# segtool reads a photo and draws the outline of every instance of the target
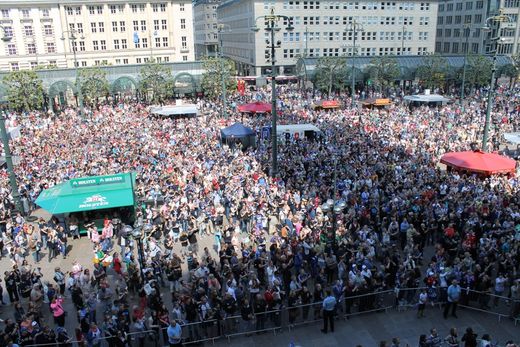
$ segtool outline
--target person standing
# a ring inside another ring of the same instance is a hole
[[[324,326],[322,330],[320,330],[324,333],[328,333],[328,326],[330,323],[330,328],[331,332],[334,332],[334,316],[335,308],[337,303],[336,298],[332,295],[330,290],[327,290],[325,300],[324,298],[322,306],[323,308],[323,314]]]
[[[461,289],[459,285],[457,280],[453,280],[451,285],[448,287],[447,294],[447,301],[445,305],[444,312],[444,317],[446,320],[451,308],[451,315],[456,318],[457,318],[456,311],[459,299],[460,299]]]
[[[55,324],[57,324],[59,328],[60,327],[64,327],[65,323],[65,312],[62,306],[63,300],[62,296],[60,295],[52,299],[50,306],[50,307],[52,311]]]
[[[464,335],[461,340],[463,343],[464,341],[464,347],[477,347],[477,334],[474,333],[471,327],[468,327]]]
[[[418,307],[417,318],[421,318],[424,317],[424,312],[426,305],[428,297],[426,290],[422,290],[419,295]]]
[[[56,267],[55,269],[54,280],[57,284],[59,287],[59,291],[61,295],[64,295],[65,291],[65,274],[62,272],[61,271],[59,267]]]
[[[169,346],[172,347],[181,347],[182,345],[182,329],[175,319],[172,319],[169,326],[167,330]]]

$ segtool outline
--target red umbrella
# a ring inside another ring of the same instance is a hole
[[[238,106],[238,111],[240,112],[253,113],[270,113],[272,105],[270,103],[266,103],[257,101],[258,102],[250,103]]]
[[[489,175],[496,174],[515,173],[516,161],[507,157],[494,153],[487,153],[480,151],[465,151],[463,152],[450,152],[443,155],[440,161],[450,167],[457,169],[486,174]]]

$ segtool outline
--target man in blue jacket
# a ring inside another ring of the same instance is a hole
[[[451,285],[448,287],[447,294],[447,301],[445,305],[444,312],[444,317],[446,320],[450,310],[451,307],[451,315],[456,318],[457,318],[456,311],[459,299],[460,299],[461,292],[461,288],[458,284],[457,280],[453,280]]]

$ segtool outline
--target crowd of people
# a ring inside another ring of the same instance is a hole
[[[12,141],[12,150],[21,160],[15,168],[21,193],[33,209],[40,191],[73,178],[136,171],[136,194],[143,203],[136,210],[135,226],[144,229],[144,254],[138,255],[138,244],[119,222],[121,215],[113,211],[83,217],[104,219],[103,229],[91,226],[87,236],[92,247],[93,264],[74,263],[71,269],[55,268],[54,278],[43,278],[38,263],[68,256],[68,244],[78,237],[74,220],[29,222],[15,209],[5,170],[0,178],[0,255],[9,257],[13,267],[5,272],[4,285],[15,316],[6,320],[0,345],[19,346],[53,342],[97,346],[105,339],[110,346],[125,346],[133,339],[143,346],[148,339],[161,339],[174,347],[186,339],[194,340],[231,331],[263,331],[268,324],[280,325],[282,308],[287,308],[290,325],[301,315],[306,320],[326,318],[323,333],[333,329],[334,314],[377,309],[377,297],[359,295],[396,290],[396,304],[419,302],[419,316],[423,316],[426,303],[447,302],[443,317],[455,316],[458,302],[486,309],[509,301],[511,319],[520,315],[520,184],[518,175],[486,177],[442,170],[437,163],[444,152],[470,149],[483,132],[484,100],[478,92],[468,100],[463,112],[457,103],[437,108],[410,108],[399,100],[385,110],[344,107],[332,110],[314,109],[311,104],[323,97],[288,86],[279,87],[280,124],[313,123],[325,134],[317,141],[292,138],[279,143],[279,171],[276,178],[270,177],[270,139],[262,139],[260,128],[269,124],[270,116],[245,117],[236,111],[236,105],[252,99],[268,99],[269,89],[230,96],[230,117],[222,120],[220,103],[197,99],[203,117],[182,119],[156,118],[140,103],[105,104],[83,116],[71,107],[55,113],[7,114],[21,127],[21,136]],[[503,91],[493,113],[490,147],[499,150],[502,133],[520,128],[515,96]],[[219,140],[221,126],[239,121],[259,131],[257,148],[223,145]],[[62,300],[71,300],[77,312],[67,316]],[[329,212],[322,207],[330,198],[342,208]],[[74,333],[64,328],[70,319],[79,322]],[[200,239],[211,239],[214,247],[199,247]],[[54,327],[44,320],[50,313]],[[164,286],[172,296],[164,299]],[[48,259],[41,259],[41,252],[48,253]]]

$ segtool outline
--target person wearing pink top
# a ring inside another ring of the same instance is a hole
[[[65,312],[62,306],[63,300],[63,299],[60,294],[60,296],[54,297],[50,305],[51,310],[53,314],[55,324],[56,324],[61,327],[64,327],[65,321]]]

